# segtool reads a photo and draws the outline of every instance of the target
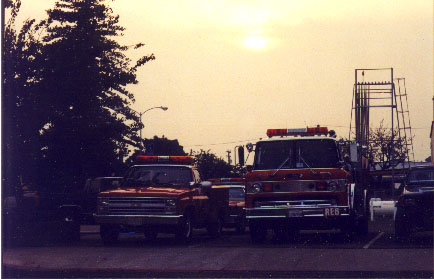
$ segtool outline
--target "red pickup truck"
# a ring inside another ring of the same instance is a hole
[[[95,217],[96,222],[100,224],[100,232],[102,240],[106,244],[116,241],[120,232],[143,232],[147,239],[155,239],[159,233],[173,233],[181,242],[188,242],[192,239],[193,228],[206,228],[212,236],[220,236],[225,217],[228,213],[228,187],[213,187],[209,181],[202,182],[198,170],[193,164],[194,160],[189,156],[138,156],[135,165],[130,168],[121,182],[119,188],[102,192],[98,195],[97,210]]]

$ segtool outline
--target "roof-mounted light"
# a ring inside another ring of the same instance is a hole
[[[329,131],[327,127],[322,127],[319,126],[315,127],[298,128],[288,129],[268,129],[267,131],[267,135],[268,137],[279,136],[306,136],[323,135],[327,135]]]
[[[140,163],[151,164],[165,164],[163,163],[170,164],[171,164],[192,165],[194,162],[194,158],[190,156],[137,156],[136,158],[136,162]]]

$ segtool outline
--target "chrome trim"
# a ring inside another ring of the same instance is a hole
[[[311,207],[302,207],[289,206],[285,207],[278,207],[257,208],[259,207],[251,208],[246,208],[246,219],[254,219],[261,218],[265,219],[270,218],[293,218],[316,217],[320,217],[329,218],[329,217],[324,216],[323,210],[326,208],[338,208],[343,209],[339,216],[330,216],[330,218],[336,218],[350,216],[350,210],[348,206],[333,206]],[[299,212],[299,214],[292,215],[293,212]]]
[[[179,221],[184,215],[99,215],[95,214],[94,218],[97,224],[111,224],[130,225],[134,226],[151,225],[178,225]]]

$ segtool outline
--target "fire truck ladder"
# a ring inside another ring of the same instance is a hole
[[[398,106],[397,111],[397,118],[400,118],[402,122],[402,127],[399,128],[403,131],[403,152],[406,152],[407,157],[408,161],[408,166],[410,166],[410,161],[415,161],[414,155],[413,142],[413,136],[411,126],[409,109],[408,104],[407,91],[406,89],[405,78],[398,78],[396,79],[398,90],[398,94],[395,94],[396,102]]]
[[[370,113],[373,108],[383,108],[390,109],[390,126],[391,136],[388,144],[393,151],[398,143],[401,150],[401,154],[405,154],[405,161],[409,161],[408,150],[410,146],[412,151],[412,139],[406,92],[404,82],[404,93],[401,93],[401,83],[402,79],[397,79],[398,83],[398,94],[396,94],[393,73],[393,68],[382,68],[380,69],[355,69],[355,83],[353,89],[353,95],[349,138],[351,138],[351,131],[353,119],[353,112],[354,110],[355,134],[355,139],[358,146],[358,156],[356,168],[360,170],[364,169],[368,169],[367,158],[362,155],[372,141],[370,138]],[[393,173],[398,162],[394,156],[392,151],[388,162]],[[384,81],[375,81],[370,77],[373,76],[386,76],[388,80]],[[404,110],[404,100],[406,104],[406,110]],[[403,132],[404,138],[400,133]],[[401,144],[403,140],[405,144]]]

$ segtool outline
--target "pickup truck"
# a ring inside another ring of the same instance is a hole
[[[194,228],[206,228],[213,237],[221,234],[225,217],[228,213],[228,187],[214,187],[207,181],[202,182],[198,170],[193,164],[194,160],[189,156],[137,156],[135,165],[130,168],[121,182],[119,188],[98,193],[97,212],[94,218],[100,226],[100,234],[104,244],[112,243],[118,240],[120,232],[135,232],[144,233],[145,238],[152,240],[156,238],[159,233],[173,233],[180,242],[188,243],[192,238]]]

